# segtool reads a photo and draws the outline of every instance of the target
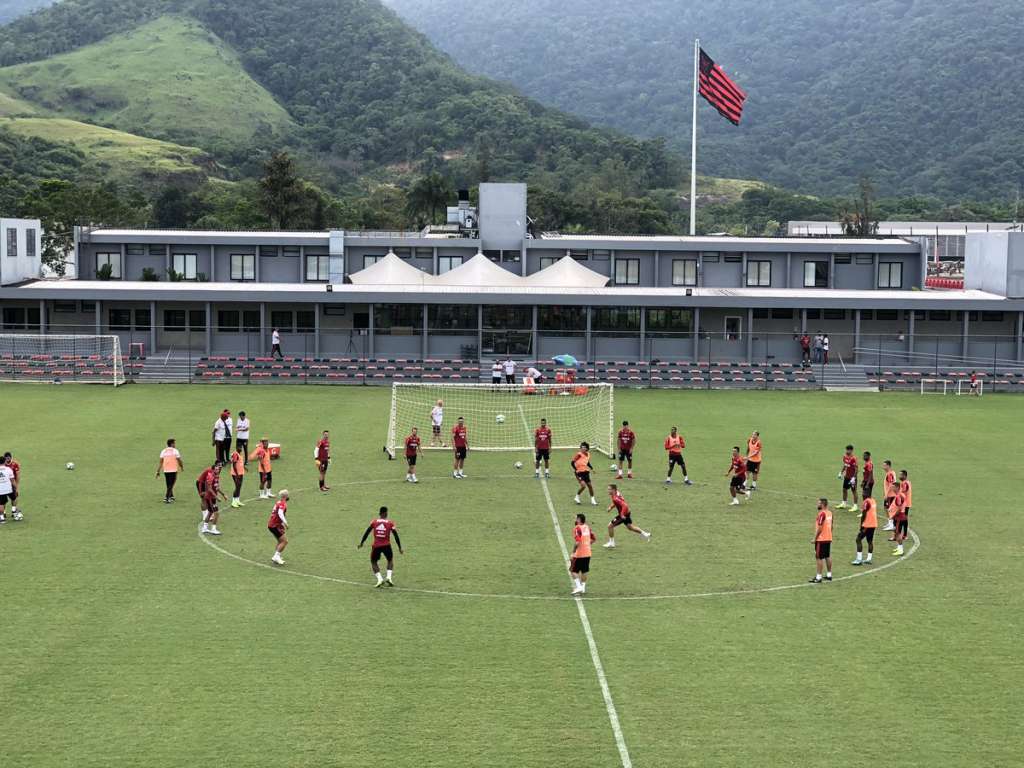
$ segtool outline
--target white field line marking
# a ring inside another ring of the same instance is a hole
[[[678,594],[588,597],[587,601],[652,601],[739,596],[778,592],[815,586],[805,581],[794,584],[734,590],[721,590]],[[213,539],[198,534],[201,541],[216,551],[240,562],[284,574],[321,581],[371,589],[373,584],[317,574],[306,573],[289,568],[285,569],[262,562],[253,560],[229,551],[216,544]],[[414,594],[466,598],[498,599],[532,601],[569,601],[577,598],[561,595],[529,595],[502,593],[479,593],[420,588],[409,588],[397,587],[392,590]],[[914,544],[904,556],[874,567],[834,578],[834,582],[846,581],[882,572],[910,559],[921,547],[921,540],[914,530],[910,528],[909,532]],[[337,483],[333,487],[337,487],[396,482],[393,478]],[[292,494],[301,493],[311,489],[296,489]],[[773,492],[782,495],[790,495],[780,491]],[[246,501],[258,501],[257,497]]]
[[[575,596],[575,602],[592,661],[599,684],[614,738],[623,768],[632,768],[632,764],[619,718],[611,693],[586,609],[581,596]],[[554,530],[563,558],[567,573],[570,566],[570,554],[561,529],[545,475],[540,475],[541,485]],[[521,405],[517,405],[524,428],[529,437],[529,428]]]

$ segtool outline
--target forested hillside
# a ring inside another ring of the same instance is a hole
[[[719,0],[713,3],[651,0],[623,3],[614,0],[386,0],[395,9],[469,70],[514,83],[529,95],[589,119],[642,136],[667,136],[675,148],[688,149],[694,37],[750,94],[742,124],[738,129],[717,118],[709,106],[701,106],[701,171],[715,175],[762,179],[791,188],[818,193],[846,192],[861,174],[869,174],[884,194],[931,194],[947,199],[1007,200],[1024,177],[1024,105],[1018,85],[1024,80],[1019,0],[928,0]]]

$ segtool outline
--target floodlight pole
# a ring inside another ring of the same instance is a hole
[[[697,103],[698,87],[699,53],[700,48],[699,39],[695,39],[694,54],[692,109],[691,169],[690,209],[689,232],[690,236],[694,236],[696,227],[696,173],[697,143]]]

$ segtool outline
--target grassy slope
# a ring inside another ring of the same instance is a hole
[[[37,111],[31,105],[2,92],[0,92],[0,117],[4,117],[16,115],[24,115],[33,114]]]
[[[41,61],[0,69],[0,87],[55,114],[110,126],[127,132],[205,147],[245,145],[257,135],[285,133],[293,127],[289,115],[270,94],[246,74],[233,51],[192,19],[165,16],[125,34],[119,34],[78,50]]]
[[[377,504],[391,505],[407,548],[396,575],[401,587],[564,596],[568,587],[540,484],[512,468],[513,455],[471,453],[465,482],[447,479],[447,456],[433,452],[422,459],[419,486],[402,484],[403,467],[379,454],[390,394],[385,388],[250,387],[54,387],[6,385],[5,445],[23,461],[26,522],[0,527],[0,559],[10,579],[1,599],[11,650],[4,662],[5,703],[21,724],[4,738],[5,766],[250,765],[363,766],[384,757],[391,766],[517,766],[620,765],[573,603],[441,597],[298,578],[233,560],[197,542],[193,478],[209,452],[209,425],[222,406],[247,409],[256,429],[286,446],[274,482],[293,491],[288,569],[369,584],[366,555],[354,546]],[[810,540],[815,496],[835,493],[838,456],[847,440],[909,468],[915,483],[914,526],[925,544],[913,558],[883,573],[824,586],[741,596],[648,602],[588,602],[587,606],[635,766],[722,766],[1010,766],[1024,748],[1017,722],[1022,571],[1015,510],[1002,504],[1021,401],[1011,396],[965,399],[811,393],[639,392],[616,392],[617,418],[628,417],[638,432],[637,479],[625,485],[638,523],[656,532],[649,546],[624,532],[617,552],[595,552],[590,597],[682,592],[802,583],[811,571]],[[726,507],[725,457],[754,425],[766,439],[762,489],[749,506]],[[271,552],[266,502],[250,501],[243,510],[225,512],[220,547],[262,563]],[[661,437],[676,419],[683,425],[694,487],[663,490]],[[177,436],[187,468],[175,507],[159,504],[163,484],[152,475],[164,436]],[[309,448],[321,428],[335,430],[331,494],[316,495]],[[575,512],[564,453],[555,456],[551,492],[565,533]],[[836,514],[835,574],[850,575],[854,515]],[[875,552],[879,564],[892,560],[882,535]],[[609,477],[605,460],[595,462],[599,484]],[[592,517],[601,533],[604,507]],[[255,495],[251,475],[243,496]]]
[[[86,154],[98,175],[96,180],[104,180],[111,177],[118,180],[146,180],[157,181],[173,177],[201,177],[216,170],[211,160],[202,150],[138,136],[68,119],[36,117],[0,119],[0,127],[22,136],[40,138],[53,142],[72,146]]]

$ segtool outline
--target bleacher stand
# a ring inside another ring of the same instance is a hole
[[[6,355],[0,355],[0,378],[7,380],[16,379],[47,381],[95,381],[113,377],[114,373],[112,357],[99,355]],[[136,357],[122,359],[124,376],[129,379],[143,367],[143,361]]]

